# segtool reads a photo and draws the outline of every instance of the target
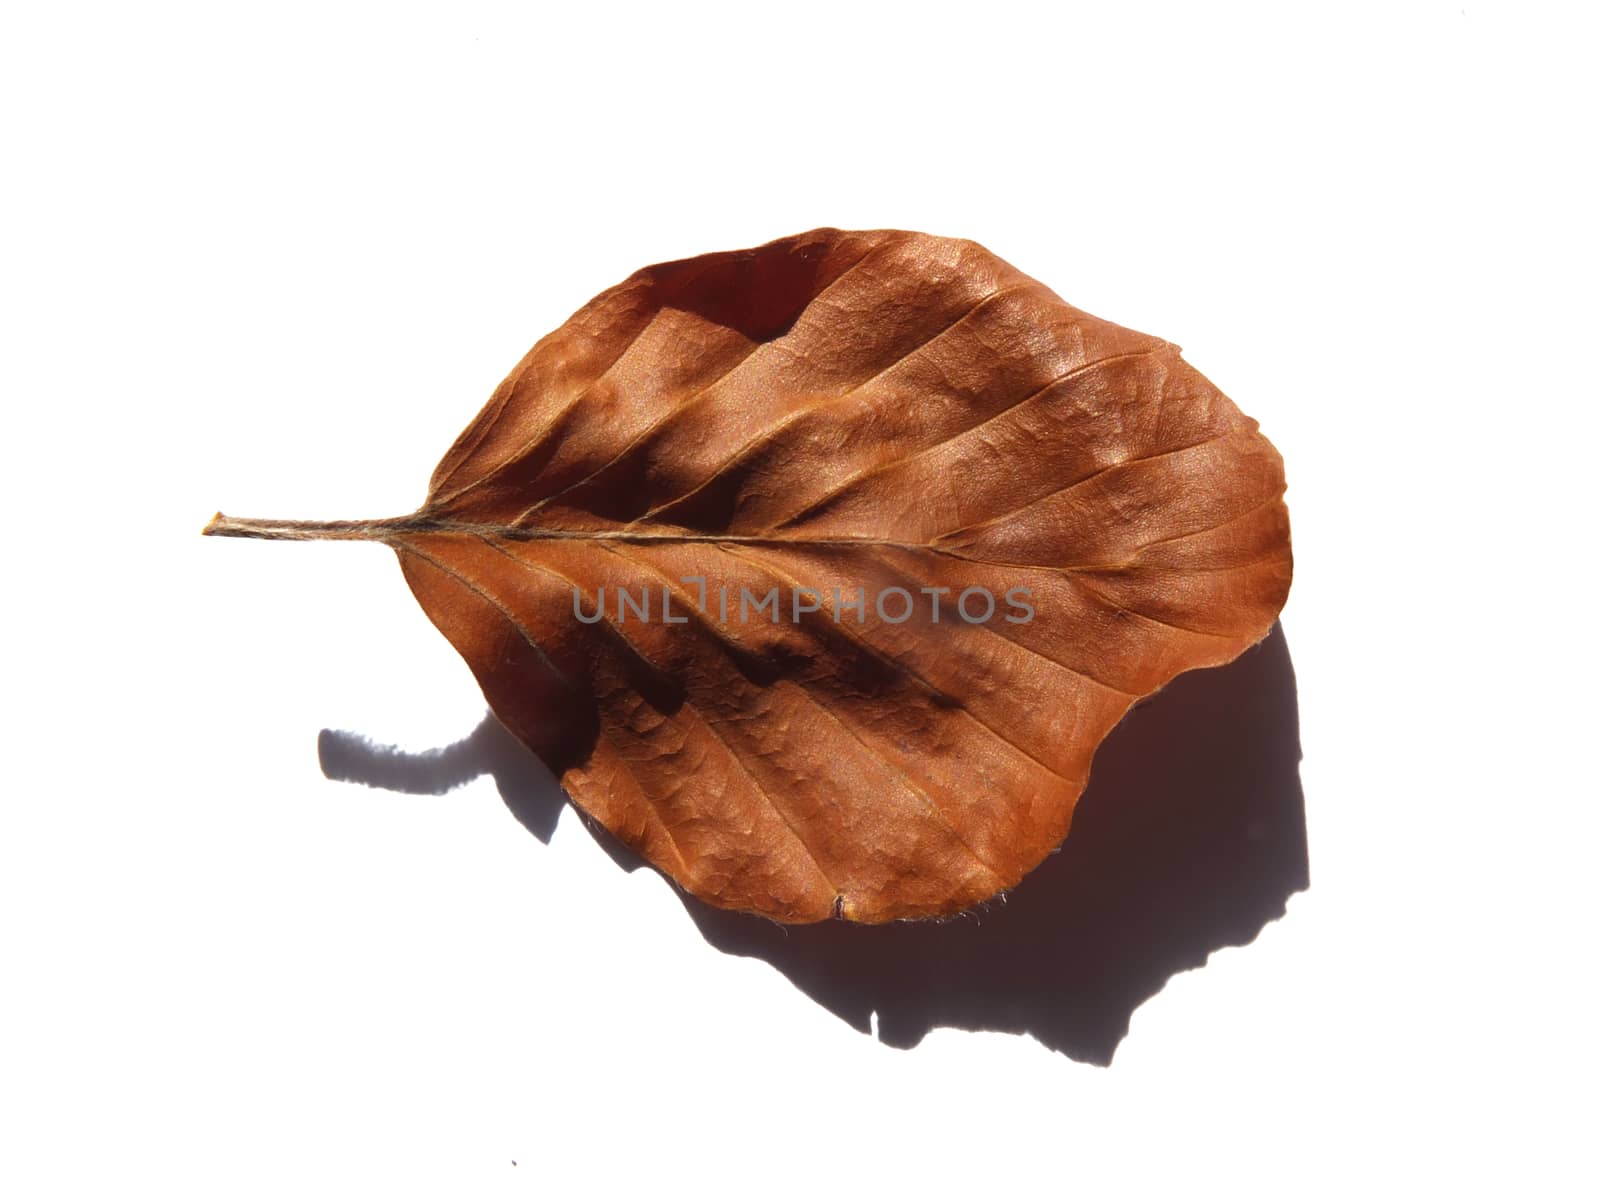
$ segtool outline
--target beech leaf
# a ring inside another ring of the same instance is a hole
[[[1065,838],[1097,746],[1133,704],[1187,670],[1226,663],[1267,635],[1289,592],[1291,556],[1281,457],[1250,420],[1164,341],[1089,316],[973,242],[908,232],[817,230],[762,246],[647,267],[592,300],[527,354],[437,466],[424,505],[408,518],[325,522],[213,519],[207,534],[379,540],[394,548],[417,601],[469,664],[496,716],[555,770],[573,801],[691,893],[713,904],[799,924],[835,916],[866,923],[954,914],[1014,886]]]

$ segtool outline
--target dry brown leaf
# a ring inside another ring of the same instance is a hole
[[[863,923],[955,913],[1013,886],[1065,837],[1096,747],[1133,703],[1187,670],[1226,663],[1268,633],[1290,588],[1291,557],[1281,458],[1249,419],[1165,342],[1086,315],[974,243],[905,232],[820,230],[760,247],[649,267],[597,297],[529,352],[439,464],[419,512],[393,521],[310,523],[215,519],[206,532],[238,536],[366,538],[392,545],[419,603],[473,669],[495,714],[555,770],[575,802],[692,893],[714,904],[801,923],[836,915]]]

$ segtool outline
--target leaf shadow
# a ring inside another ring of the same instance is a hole
[[[1078,1061],[1108,1065],[1128,1030],[1132,1013],[1176,973],[1203,965],[1214,950],[1250,943],[1309,882],[1296,682],[1285,636],[1279,624],[1263,642],[1227,666],[1188,673],[1135,707],[1100,748],[1066,842],[1007,896],[959,919],[865,927],[839,921],[795,927],[716,909],[674,888],[705,940],[721,952],[762,958],[803,992],[855,1028],[895,1047],[911,1048],[936,1027],[1026,1034]],[[482,774],[492,775],[508,808],[532,834],[547,843],[566,799],[545,766],[489,715],[469,737],[442,750],[410,755],[348,733],[322,730],[318,748],[325,776],[399,791],[440,794]],[[594,821],[584,823],[617,862],[629,871],[647,865]]]

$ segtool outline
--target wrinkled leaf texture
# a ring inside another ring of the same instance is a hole
[[[836,916],[867,923],[956,913],[1015,885],[1065,838],[1097,746],[1133,703],[1187,670],[1226,663],[1268,634],[1290,588],[1291,556],[1282,459],[1255,424],[1164,341],[1091,317],[973,242],[908,232],[819,230],[749,249],[652,266],[598,296],[529,352],[443,459],[415,521],[389,540],[423,609],[469,663],[496,715],[556,770],[573,801],[689,891],[712,904],[798,923]],[[955,596],[976,585],[997,596],[1026,587],[1033,620],[951,621]],[[781,594],[784,619],[719,620],[716,595]],[[882,620],[871,598],[895,586],[918,599],[909,621]],[[617,614],[617,588],[654,593],[651,620]],[[792,588],[823,592],[821,609],[792,619]],[[865,613],[833,608],[831,588],[866,594]],[[574,618],[574,588],[592,615],[604,589],[606,619],[589,625]],[[926,588],[950,588],[935,622]],[[663,587],[682,625],[661,621]]]

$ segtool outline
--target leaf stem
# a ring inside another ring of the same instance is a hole
[[[415,517],[393,518],[374,520],[317,521],[245,518],[231,517],[218,512],[202,531],[203,535],[277,540],[334,540],[389,541],[393,536],[426,531],[436,527],[436,523]]]

